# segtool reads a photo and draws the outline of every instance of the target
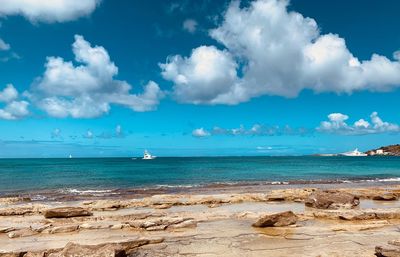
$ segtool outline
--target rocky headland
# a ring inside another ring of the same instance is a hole
[[[370,150],[366,152],[365,153],[369,155],[377,155],[394,156],[400,156],[400,144],[395,144],[397,145],[393,145],[385,146],[375,149]]]

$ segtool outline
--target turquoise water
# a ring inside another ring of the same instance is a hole
[[[34,190],[58,190],[62,189],[89,190],[118,189],[144,187],[171,186],[192,186],[216,183],[277,182],[288,182],[295,183],[307,181],[380,180],[390,180],[397,181],[400,177],[400,157],[308,157],[234,157],[192,158],[158,158],[154,160],[147,160],[124,158],[52,159],[0,159],[0,194],[14,192]]]

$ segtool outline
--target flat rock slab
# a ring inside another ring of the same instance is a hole
[[[267,215],[263,217],[261,217],[258,221],[253,224],[254,227],[279,227],[292,225],[296,223],[298,219],[298,217],[291,211],[285,211],[287,212],[283,212],[271,215]]]
[[[59,207],[57,208],[49,209],[44,212],[45,219],[46,218],[68,218],[72,217],[89,216],[94,215],[89,210],[81,207]]]

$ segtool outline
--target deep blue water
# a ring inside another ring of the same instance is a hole
[[[158,158],[154,160],[147,160],[124,158],[111,158],[63,159],[0,159],[0,193],[33,190],[75,189],[83,190],[116,189],[143,187],[150,187],[162,185],[176,186],[195,185],[218,183],[281,181],[293,181],[304,180],[308,181],[329,180],[356,180],[400,178],[400,157],[308,157],[245,157],[181,158]]]

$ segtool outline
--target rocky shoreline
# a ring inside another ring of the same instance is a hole
[[[400,256],[400,236],[398,228],[400,224],[400,185],[389,185],[377,187],[337,188],[340,184],[324,190],[315,187],[271,189],[258,187],[253,191],[246,189],[242,191],[196,192],[173,194],[162,193],[144,197],[113,199],[105,199],[47,202],[32,201],[23,197],[0,197],[0,257],[23,256],[49,256],[54,257],[71,256]]]

